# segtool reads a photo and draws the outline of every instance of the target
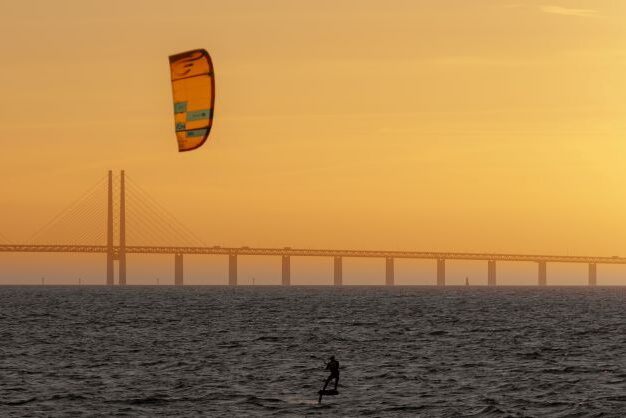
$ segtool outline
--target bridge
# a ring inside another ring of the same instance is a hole
[[[328,257],[334,260],[333,283],[337,286],[343,285],[343,258],[379,258],[385,260],[385,286],[395,285],[395,259],[429,259],[436,262],[436,284],[444,287],[446,283],[446,260],[463,260],[484,261],[487,265],[487,285],[496,286],[496,262],[527,262],[536,263],[538,270],[538,286],[547,286],[547,263],[583,263],[588,265],[588,286],[597,286],[597,264],[626,264],[626,257],[617,257],[489,253],[399,251],[371,250],[274,248],[262,248],[207,246],[133,182],[128,189],[124,170],[119,174],[119,200],[114,200],[115,189],[113,172],[109,171],[104,184],[106,188],[106,222],[102,222],[103,228],[83,228],[102,216],[105,209],[97,200],[103,184],[99,184],[43,227],[33,237],[32,243],[24,244],[0,243],[0,252],[59,253],[101,253],[106,255],[106,285],[115,285],[114,262],[118,262],[118,285],[126,285],[126,254],[169,254],[174,256],[174,285],[184,285],[183,255],[223,255],[228,257],[228,284],[234,286],[238,283],[237,270],[238,256],[271,256],[280,257],[282,262],[282,285],[291,286],[291,257]],[[184,242],[184,245],[127,245],[127,230],[129,215],[133,229],[141,232],[135,236],[140,240],[173,241]],[[70,230],[72,243],[63,244],[38,242],[47,237],[57,241]],[[105,241],[101,245],[93,244],[98,241]],[[128,206],[127,199],[134,203]]]

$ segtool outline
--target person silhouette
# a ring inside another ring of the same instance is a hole
[[[326,390],[327,385],[334,379],[335,380],[334,385],[334,390],[338,390],[337,389],[339,378],[339,363],[334,356],[331,356],[326,366],[325,370],[329,370],[330,374],[326,381],[322,391]]]

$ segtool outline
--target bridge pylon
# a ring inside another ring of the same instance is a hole
[[[120,174],[120,200],[119,229],[120,233],[119,242],[118,261],[119,275],[118,279],[119,281],[119,285],[126,285],[126,233],[125,188],[125,173],[123,169]]]
[[[118,260],[118,283],[121,285],[126,285],[126,231],[125,196],[125,175],[123,169],[120,174],[119,221],[119,244],[117,247],[114,242],[114,224],[115,220],[114,215],[113,186],[113,174],[111,170],[108,171],[108,188],[107,219],[107,275],[106,284],[111,286],[115,284],[114,261]]]
[[[106,262],[107,268],[107,273],[106,284],[110,286],[114,285],[114,262],[115,256],[114,256],[113,233],[113,180],[112,171],[108,170],[108,194],[107,217],[107,258]]]

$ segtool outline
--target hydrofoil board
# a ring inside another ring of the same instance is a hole
[[[320,390],[318,393],[318,394],[328,396],[332,396],[337,395],[340,393],[336,390]]]

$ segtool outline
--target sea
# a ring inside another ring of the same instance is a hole
[[[626,288],[618,287],[382,287],[158,286],[97,287],[81,286],[1,286],[0,291],[0,417],[71,417],[94,416],[162,417],[337,416],[414,417],[515,417],[626,416]],[[328,374],[324,366],[332,354],[340,363],[339,395],[317,398]]]

